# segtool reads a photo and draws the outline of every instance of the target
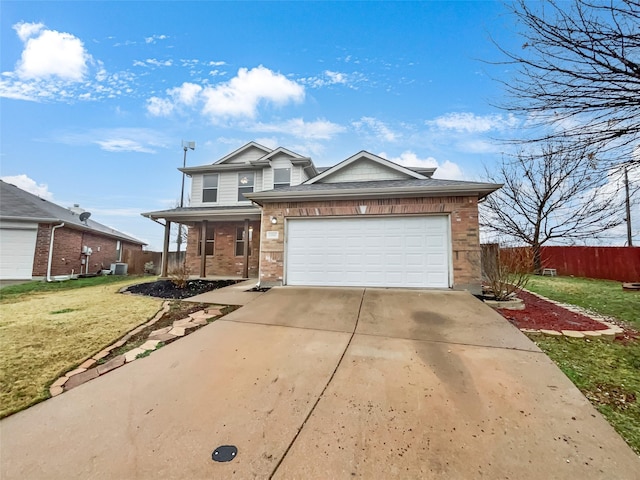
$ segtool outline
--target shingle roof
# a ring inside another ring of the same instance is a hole
[[[325,183],[304,184],[292,186],[279,187],[272,190],[245,194],[246,197],[257,203],[266,202],[276,202],[281,200],[371,198],[390,198],[432,196],[446,196],[477,195],[480,200],[499,188],[503,185],[488,183],[426,178],[424,179],[413,179],[370,181]]]
[[[363,189],[376,189],[397,188],[420,187],[467,187],[471,189],[491,187],[493,184],[487,183],[427,178],[427,179],[380,180],[376,181],[344,182],[307,184],[303,184],[292,186],[278,187],[272,192],[290,192],[340,190]]]
[[[31,221],[40,223],[47,222],[63,222],[67,225],[85,230],[89,230],[112,237],[145,246],[144,242],[90,219],[85,222],[80,221],[79,215],[66,208],[25,191],[13,185],[0,180],[0,219],[11,220]]]

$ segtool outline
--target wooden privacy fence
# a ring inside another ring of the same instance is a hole
[[[153,262],[153,269],[150,273],[156,275],[160,274],[162,256],[162,252],[144,251],[136,251],[128,250],[124,252],[123,258],[123,262],[128,264],[128,274],[135,275],[140,275],[145,273],[145,265],[149,262]],[[182,265],[185,256],[185,252],[169,252],[168,259],[168,272],[177,269]]]
[[[541,249],[542,267],[556,269],[557,275],[615,280],[623,282],[640,282],[640,247],[600,247],[578,246],[543,246]],[[530,247],[517,247],[521,249]],[[508,251],[513,249],[503,249]]]

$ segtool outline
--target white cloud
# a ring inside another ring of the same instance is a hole
[[[504,116],[501,114],[494,114],[482,116],[467,112],[454,112],[436,118],[425,123],[428,125],[443,130],[451,130],[461,133],[485,133],[491,131],[502,131],[517,127],[520,122],[515,116],[511,114]]]
[[[221,66],[226,65],[226,62],[222,61],[211,61],[206,64],[209,66]]]
[[[358,130],[364,132],[371,132],[379,141],[390,142],[394,142],[398,140],[399,136],[396,132],[394,132],[383,122],[372,117],[362,117],[359,121],[353,122],[352,125]]]
[[[43,23],[32,23],[20,22],[12,26],[13,28],[22,42],[26,42],[30,38],[38,34],[45,26]]]
[[[350,73],[338,72],[329,70],[325,70],[321,75],[302,78],[299,80],[302,84],[307,85],[312,88],[319,88],[334,85],[342,85],[355,89],[358,83],[366,82],[367,78],[360,73],[356,72]]]
[[[112,129],[94,129],[83,132],[77,132],[69,133],[57,132],[52,136],[51,140],[60,143],[71,145],[97,145],[103,150],[110,152],[123,152],[156,153],[158,148],[162,148],[166,147],[166,143],[164,135],[153,130],[142,128],[116,128]]]
[[[166,36],[168,35],[161,34],[163,35],[153,35],[150,37],[145,37],[145,43],[149,44],[154,43],[156,43],[157,40],[164,40],[170,37]]]
[[[151,153],[156,153],[153,149],[146,147],[138,141],[126,138],[112,138],[114,139],[100,140],[95,140],[95,143],[100,146],[101,149],[111,152],[128,152]]]
[[[152,97],[147,100],[147,110],[151,115],[156,116],[168,116],[172,113],[174,109],[174,105],[172,101],[168,99],[164,99],[157,97]]]
[[[92,59],[85,49],[83,42],[72,34],[45,29],[44,24],[33,24],[21,23],[13,26],[18,35],[25,44],[20,60],[17,65],[16,72],[21,79],[38,79],[56,77],[67,81],[78,82],[83,81],[88,69],[88,64]]]
[[[310,122],[306,122],[301,118],[295,118],[282,122],[269,124],[259,123],[249,128],[253,131],[281,133],[292,135],[299,138],[319,140],[320,139],[327,140],[332,138],[337,134],[345,131],[345,127],[326,120],[318,120]]]
[[[149,66],[150,65],[158,67],[167,67],[172,65],[173,61],[169,59],[164,61],[158,60],[154,58],[150,58],[152,59],[146,59],[145,63],[146,62]]]
[[[283,105],[292,102],[299,102],[303,100],[305,95],[304,87],[297,83],[288,79],[282,74],[274,72],[262,66],[249,69],[241,67],[238,71],[237,76],[228,81],[212,86],[207,85],[203,86],[193,83],[185,82],[181,86],[165,90],[168,98],[152,97],[147,100],[147,111],[153,116],[167,116],[174,112],[178,107],[194,106],[200,102],[204,103],[200,112],[214,121],[225,117],[240,118],[254,118],[261,103],[269,103]]]
[[[292,102],[301,102],[305,96],[304,86],[288,79],[282,74],[274,72],[263,66],[250,69],[240,68],[236,76],[229,81],[212,87],[206,87],[202,93],[205,100],[205,105],[202,112],[213,120],[222,117],[236,117],[255,118],[260,102],[269,102],[279,106]]]
[[[193,105],[198,100],[198,96],[203,89],[200,85],[195,84],[187,82],[184,82],[181,87],[176,87],[167,91],[172,97],[175,101],[179,102],[185,105]]]
[[[19,174],[21,175],[9,176],[4,176],[0,177],[2,181],[12,184],[21,189],[38,196],[47,200],[53,200],[53,194],[48,191],[48,186],[45,184],[39,184],[25,174]]]
[[[378,155],[400,165],[408,167],[435,168],[437,169],[433,176],[434,178],[454,180],[460,180],[464,178],[464,175],[460,167],[456,164],[448,160],[441,163],[433,157],[420,158],[413,151],[406,151],[401,153],[398,157],[389,157],[383,152]]]

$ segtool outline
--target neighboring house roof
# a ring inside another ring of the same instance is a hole
[[[143,216],[153,220],[162,219],[166,219],[177,222],[181,221],[185,222],[204,219],[208,216],[224,217],[230,220],[249,218],[260,217],[261,212],[258,207],[246,205],[239,205],[237,206],[223,206],[201,207],[187,207],[158,211],[147,212],[140,214]]]
[[[332,167],[328,168],[317,175],[303,183],[310,184],[320,183],[328,179],[342,170],[348,168],[354,163],[362,161],[369,161],[391,170],[395,171],[410,178],[423,179],[431,177],[436,168],[429,169],[425,168],[417,169],[412,169],[404,167],[388,160],[363,150]]]
[[[303,184],[295,186],[281,187],[272,190],[245,194],[246,197],[259,204],[283,200],[316,200],[325,199],[329,200],[359,198],[387,198],[458,195],[476,195],[481,199],[498,189],[503,185],[488,183],[425,178],[424,179],[390,180],[375,181]]]
[[[90,231],[140,245],[147,245],[144,242],[111,228],[89,219],[84,222],[80,220],[78,213],[25,191],[9,183],[0,180],[0,220],[23,221],[28,221],[36,223],[55,223],[64,222],[65,226]]]

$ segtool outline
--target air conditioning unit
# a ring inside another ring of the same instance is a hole
[[[111,266],[111,271],[112,275],[127,275],[128,265],[127,263],[112,263]]]

